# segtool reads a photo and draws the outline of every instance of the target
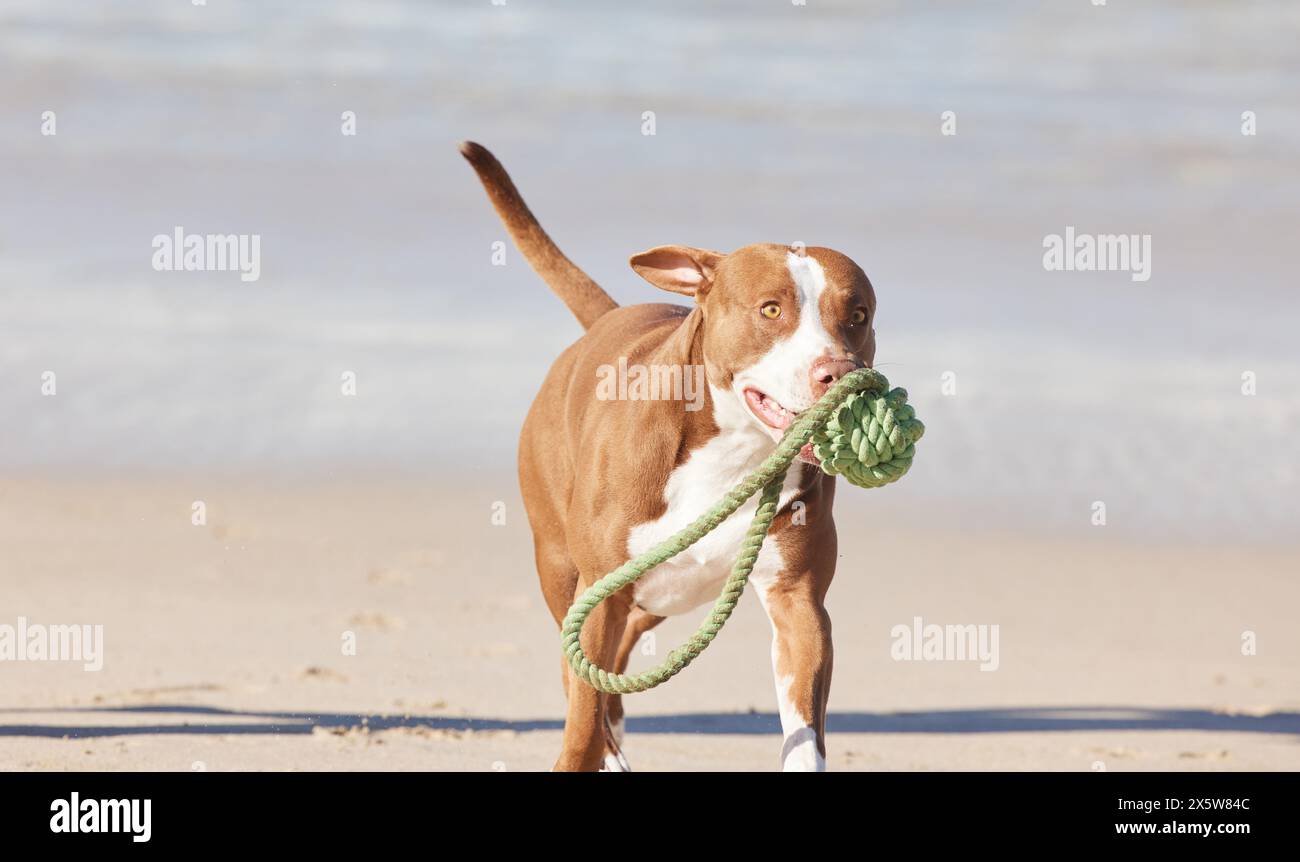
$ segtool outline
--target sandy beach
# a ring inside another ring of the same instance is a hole
[[[8,615],[21,608],[31,621],[104,624],[104,668],[90,673],[75,662],[8,664],[0,716],[0,768],[22,770],[537,770],[549,768],[558,750],[563,711],[557,633],[542,604],[530,563],[529,537],[508,477],[461,476],[456,495],[425,482],[334,480],[272,483],[197,476],[188,479],[10,480],[0,496],[0,542],[7,550],[0,586]],[[925,530],[890,510],[883,491],[840,508],[843,561],[829,600],[837,639],[827,764],[837,770],[1291,770],[1300,768],[1299,634],[1291,623],[1300,553],[1217,545],[1152,548],[1096,532],[1029,539],[965,529]],[[748,595],[734,621],[697,664],[662,689],[629,698],[628,758],[635,770],[767,770],[779,766],[780,735],[770,680],[767,623]],[[917,616],[936,622],[970,621],[1000,624],[998,670],[983,673],[975,663],[894,661],[889,630]],[[661,626],[654,649],[661,654],[695,626],[694,614]],[[192,501],[207,503],[207,525],[191,525]],[[1241,635],[1256,632],[1258,654],[1242,656]],[[492,503],[506,503],[506,524],[492,525]],[[343,655],[345,632],[355,633],[356,655]],[[853,563],[869,552],[878,562],[871,571]]]

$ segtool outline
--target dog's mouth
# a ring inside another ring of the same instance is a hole
[[[758,389],[746,388],[744,392],[745,401],[751,413],[778,438],[789,427],[802,411],[793,411],[783,406],[780,402]],[[799,459],[810,464],[818,463],[812,452],[812,446],[810,442],[801,448]]]
[[[797,416],[797,413],[786,408],[775,399],[763,392],[753,388],[745,388],[744,393],[746,403],[752,413],[762,424],[775,431],[784,432]]]

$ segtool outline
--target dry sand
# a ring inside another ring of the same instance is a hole
[[[0,770],[539,770],[549,768],[558,749],[563,710],[558,639],[535,584],[526,522],[508,475],[426,481],[322,480],[314,484],[173,475],[165,479],[9,479],[0,484],[0,623],[103,623],[106,658],[99,673],[72,663],[0,663]],[[1154,547],[1099,529],[1070,536],[987,535],[948,522],[942,529],[892,509],[877,495],[840,510],[843,561],[830,599],[837,643],[828,764],[839,770],[1300,770],[1300,632],[1293,622],[1300,595],[1296,550],[1237,547]],[[726,632],[691,669],[662,689],[630,698],[628,758],[638,770],[764,770],[778,767],[780,742],[768,665],[768,629],[757,603],[748,595]],[[935,623],[998,623],[1001,666],[989,673],[968,662],[898,662],[890,658],[890,628],[918,616]],[[661,656],[695,625],[702,611],[660,628],[656,644]],[[207,503],[207,525],[190,523],[194,500]],[[1241,655],[1244,631],[1256,633],[1258,655]],[[506,524],[491,524],[493,502],[505,502]],[[356,656],[343,655],[344,632],[356,634]]]

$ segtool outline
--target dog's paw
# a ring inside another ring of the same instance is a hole
[[[617,752],[612,752],[607,750],[601,772],[630,772],[631,768],[621,751]]]

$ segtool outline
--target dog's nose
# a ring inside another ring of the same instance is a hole
[[[810,382],[813,398],[818,399],[837,381],[845,375],[859,367],[859,363],[851,359],[825,359],[815,362],[810,371]]]

